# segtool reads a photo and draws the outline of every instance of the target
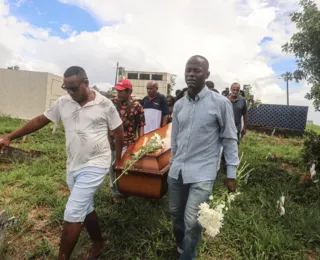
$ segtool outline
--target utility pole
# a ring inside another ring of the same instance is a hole
[[[287,104],[289,107],[289,78],[286,78],[286,82],[287,94]]]
[[[118,80],[118,74],[119,62],[117,62],[116,70],[115,81],[115,86],[117,84]]]

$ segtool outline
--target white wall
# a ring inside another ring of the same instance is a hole
[[[47,91],[45,109],[48,109],[60,96],[65,95],[68,93],[61,88],[61,87],[63,83],[63,79],[62,77],[51,74],[48,74],[47,81]]]
[[[0,69],[0,114],[8,115],[17,118],[26,119],[30,119],[37,115],[43,113],[45,108],[46,103],[46,99],[47,83],[48,73],[27,71],[14,70]]]
[[[147,92],[146,87],[148,82],[152,80],[143,80],[138,79],[138,80],[133,79],[129,79],[133,86],[133,95],[137,98],[142,98],[146,96],[147,94]],[[158,85],[158,91],[162,94],[167,95],[167,84],[170,83],[166,80],[169,79],[171,79],[171,76],[167,76],[170,74],[166,73],[145,72],[139,71],[141,72],[134,72],[128,71],[126,72],[125,73],[125,77],[128,78],[128,73],[148,74],[150,74],[150,79],[152,74],[162,74],[163,76],[163,80],[161,81],[157,81]]]

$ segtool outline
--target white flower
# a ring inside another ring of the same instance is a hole
[[[236,195],[234,194],[230,194],[229,197],[229,202],[231,202],[235,200]]]
[[[251,175],[247,174],[244,180],[244,183],[247,184],[248,182],[249,176]]]
[[[211,195],[209,198],[210,202],[211,201],[213,200],[213,196]]]
[[[238,193],[233,193],[228,195],[228,201],[229,205],[232,201],[234,201],[237,196],[241,194],[240,192],[236,192]]]
[[[316,174],[315,167],[316,167],[315,163],[313,163],[311,168],[310,169],[311,178],[313,178]]]
[[[211,209],[207,203],[202,203],[199,207],[200,209],[198,215],[198,220],[201,225],[205,230],[205,233],[214,238],[216,235],[220,233],[220,230],[223,225],[223,220],[224,216],[223,212],[222,212],[225,206],[226,205],[222,204],[218,205],[215,209]]]
[[[151,138],[150,141],[152,143],[154,143],[154,145],[162,147],[164,147],[164,142],[159,135],[155,133]]]
[[[280,216],[286,215],[285,214],[285,210],[284,206],[285,198],[283,195],[281,196],[279,201],[277,201],[277,204],[280,209]]]

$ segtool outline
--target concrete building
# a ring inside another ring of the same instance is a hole
[[[123,69],[119,69],[119,73],[118,78],[120,79],[124,77],[129,80],[130,80],[133,86],[133,96],[138,99],[140,98],[141,99],[147,95],[147,92],[146,87],[148,82],[152,80],[156,81],[158,82],[159,92],[165,95],[165,96],[171,94],[171,92],[175,83],[174,84],[175,75],[169,73],[163,72],[157,72],[135,71],[124,71]]]
[[[30,119],[44,112],[48,108],[61,96],[67,93],[60,88],[63,82],[62,77],[51,74],[50,73],[18,70],[0,69],[0,114],[23,119]]]

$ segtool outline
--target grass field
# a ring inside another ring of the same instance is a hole
[[[199,259],[320,259],[320,189],[319,184],[304,180],[308,173],[307,166],[303,164],[300,155],[303,140],[298,138],[284,139],[249,132],[241,144],[240,153],[244,153],[244,158],[254,170],[250,175],[247,185],[243,186],[242,192],[226,215],[225,222],[220,234],[213,240],[209,237],[203,236],[198,253]],[[0,259],[56,259],[63,219],[64,208],[68,195],[68,191],[65,181],[65,159],[64,136],[61,126],[54,135],[49,125],[40,132],[30,135],[26,143],[15,143],[18,147],[43,151],[47,153],[29,164],[12,164],[10,169],[0,171],[0,209],[5,208],[11,216],[19,217],[20,221],[18,225],[10,229],[7,235],[4,255]],[[97,194],[95,201],[96,209],[100,218],[103,235],[109,241],[110,247],[101,259],[163,260],[174,259],[176,255],[171,225],[167,212],[167,196],[158,201],[131,197],[125,205],[112,205],[107,179]],[[80,259],[91,245],[87,234],[83,232],[74,253],[73,259]],[[24,122],[5,118],[0,118],[0,135],[12,130]],[[286,197],[285,206],[286,214],[281,218],[276,203],[282,194]],[[224,189],[222,183],[224,173],[220,173],[213,193],[221,193]]]
[[[308,130],[311,130],[317,132],[319,135],[320,133],[320,126],[319,125],[311,124],[313,125],[308,124],[307,127]]]

